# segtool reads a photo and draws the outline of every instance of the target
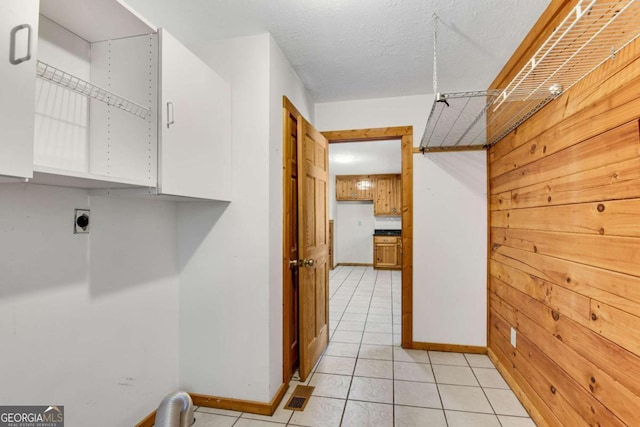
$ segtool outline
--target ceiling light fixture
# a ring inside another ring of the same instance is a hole
[[[349,163],[353,162],[356,158],[356,156],[347,154],[341,154],[332,156],[331,155],[331,159],[335,161],[337,163]]]

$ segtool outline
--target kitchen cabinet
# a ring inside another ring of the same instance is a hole
[[[2,83],[2,97],[0,97],[0,165],[0,174],[7,176],[21,178],[31,178],[33,174],[33,151],[35,80],[38,21],[38,0],[3,0],[0,4],[0,32],[2,39],[0,43],[0,76]]]
[[[402,238],[398,236],[374,236],[374,268],[379,269],[401,269],[402,265]]]
[[[402,212],[402,183],[400,174],[394,174],[392,175],[376,175],[374,207],[374,215],[379,216],[400,216]]]
[[[0,175],[32,178],[30,182],[75,187],[108,189],[112,195],[118,190],[183,198],[229,200],[231,191],[231,146],[230,87],[212,70],[165,31],[155,27],[119,0],[41,0],[23,0],[11,0],[2,4],[2,25],[6,27],[24,22],[30,24],[32,39],[31,59],[15,66],[21,72],[8,74],[1,68],[5,80],[3,86],[17,90],[14,96],[1,97],[2,125],[0,136],[14,145],[8,153],[6,143],[0,150]],[[21,122],[22,135],[15,137],[12,128],[4,125],[6,120]],[[30,18],[15,17],[16,13],[5,13],[6,8],[19,10]],[[16,48],[19,56],[24,56],[24,45]],[[18,30],[20,36],[25,39],[27,30]],[[13,108],[24,103],[31,108]]]
[[[336,200],[341,201],[371,201],[374,199],[375,181],[375,177],[371,175],[338,175],[336,178]]]

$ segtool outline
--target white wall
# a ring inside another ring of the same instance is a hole
[[[486,197],[479,194],[486,194],[486,176],[484,170],[476,166],[480,153],[462,154],[446,153],[438,156],[438,163],[429,157],[415,154],[413,158],[414,212],[414,270],[413,285],[414,341],[425,342],[438,342],[463,345],[486,345],[486,220],[480,220],[486,213]],[[419,145],[432,103],[433,95],[413,96],[315,104],[315,124],[320,131],[412,125],[414,130],[414,146]],[[439,322],[436,327],[424,313],[437,307],[448,312],[449,323]],[[440,234],[434,234],[429,227],[438,227],[442,230],[454,229],[464,230],[467,234],[455,233],[445,238]],[[427,254],[440,253],[440,262],[425,269],[425,263],[430,263]],[[449,277],[458,279],[459,283],[452,287]],[[466,195],[469,199],[458,197],[458,193]],[[434,210],[433,203],[437,203],[439,210]],[[465,177],[462,185],[460,176]]]
[[[374,229],[402,230],[402,218],[399,216],[375,216],[374,219]]]
[[[167,202],[130,200],[89,196],[86,190],[18,184],[2,184],[0,188],[0,296],[0,341],[4,350],[0,361],[0,401],[3,405],[52,404],[64,405],[67,424],[103,427],[134,425],[156,407],[165,395],[178,389],[178,326],[178,284],[176,258],[175,205]],[[91,231],[89,235],[72,233],[74,208],[91,208]]]
[[[336,263],[358,263],[373,264],[373,235],[374,227],[373,202],[344,201],[342,202],[337,202],[337,215],[335,223],[335,229],[337,252]]]
[[[197,203],[180,205],[178,218],[181,277],[180,326],[180,384],[189,391],[223,397],[270,402],[282,381],[282,97],[286,94],[306,117],[312,118],[313,107],[301,83],[271,37],[266,34],[198,44],[190,48],[232,85],[233,191],[232,203],[206,206]]]
[[[414,341],[423,342],[486,346],[486,270],[487,262],[486,151],[428,154],[414,159],[421,167],[414,167],[414,180],[417,185],[414,194],[414,217],[419,220],[414,221]]]
[[[181,204],[178,209],[179,263],[181,269],[180,300],[180,381],[183,388],[191,392],[217,396],[269,402],[269,337],[268,320],[269,224],[269,35],[264,35],[204,43],[190,48],[219,73],[232,86],[233,203],[203,206],[199,203]]]

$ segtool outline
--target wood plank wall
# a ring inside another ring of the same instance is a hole
[[[618,55],[531,118],[489,151],[490,210],[489,309],[489,352],[516,387],[538,425],[563,426],[640,426],[640,42],[636,40]],[[517,329],[517,346],[512,348],[509,338],[511,326]],[[498,79],[491,87],[500,87]],[[509,69],[501,77],[508,78]]]

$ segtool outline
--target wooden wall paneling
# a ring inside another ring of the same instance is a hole
[[[604,166],[591,170],[579,172],[515,190],[511,194],[511,201],[504,205],[514,208],[522,208],[549,205],[570,204],[618,199],[635,198],[640,197],[640,158]]]
[[[490,270],[492,275],[514,288],[528,295],[558,312],[566,315],[578,323],[584,325],[588,325],[591,313],[590,299],[577,293],[571,291],[559,286],[554,285],[541,279],[512,267],[492,260],[490,263]]]
[[[640,411],[640,398],[629,389],[626,385],[637,388],[632,379],[629,375],[637,371],[637,367],[630,371],[623,372],[617,371],[617,378],[602,370],[592,360],[591,350],[598,350],[598,347],[584,347],[585,341],[580,342],[576,341],[572,347],[566,341],[572,340],[577,331],[581,330],[577,324],[567,326],[565,320],[565,326],[561,333],[551,333],[563,317],[555,315],[551,309],[547,308],[525,294],[492,277],[492,291],[499,297],[506,300],[509,304],[498,306],[493,304],[491,309],[499,311],[507,307],[518,307],[518,311],[512,308],[515,313],[516,319],[514,324],[512,319],[508,323],[518,327],[518,343],[524,336],[546,354],[553,355],[553,359],[570,376],[579,383],[582,388],[589,391],[627,423],[631,419],[631,411]],[[629,361],[628,356],[626,366],[634,367],[635,363]],[[631,405],[632,410],[624,409],[624,405]],[[624,404],[619,403],[617,399],[624,400]],[[530,319],[537,319],[542,324]],[[615,352],[623,355],[624,351]]]
[[[515,229],[526,229],[572,233],[596,234],[614,236],[640,237],[640,229],[637,224],[640,217],[640,199],[633,199],[629,200],[616,200],[605,202],[586,203],[507,210],[493,213],[493,225],[497,227]]]
[[[495,194],[489,194],[489,199],[488,203],[489,211],[496,211],[500,210],[511,209],[512,203],[512,191],[506,191],[506,192]],[[487,184],[487,188],[491,187],[489,181]]]
[[[558,365],[586,391],[590,393],[619,418],[629,425],[633,425],[637,422],[640,411],[640,398],[593,363],[587,359],[583,351],[578,352],[570,348],[559,339],[546,331],[522,311],[518,311],[518,331],[546,354],[551,355]]]
[[[532,418],[538,427],[547,426],[558,426],[562,425],[551,409],[547,405],[544,401],[535,391],[516,368],[515,359],[517,355],[516,351],[510,345],[508,339],[503,336],[496,327],[495,332],[490,335],[490,348],[487,353]],[[490,311],[490,320],[493,325],[497,323],[497,317],[494,311]]]
[[[554,425],[636,425],[640,411],[640,345],[634,332],[640,329],[640,109],[640,40],[636,40],[569,90],[550,103],[488,151],[490,224],[489,297],[490,329],[488,354],[516,389],[520,398],[533,404],[535,422]],[[534,29],[490,87],[497,88],[510,80],[539,44],[577,2],[554,0]],[[509,335],[511,326],[518,330],[517,349],[510,346]]]
[[[615,380],[640,397],[640,384],[635,380],[640,374],[640,356],[626,350],[590,329],[583,327],[567,317],[540,303],[492,276],[490,281],[491,291],[491,304],[492,310],[497,310],[507,320],[509,325],[518,326],[517,310],[512,307],[526,307],[520,309],[530,318],[535,319],[539,326],[577,352],[581,354],[595,365],[599,366]],[[509,336],[508,329],[505,333]]]
[[[572,143],[559,152],[550,154],[542,154],[539,159],[496,177],[491,180],[492,193],[502,192],[546,181],[578,172],[588,170],[637,158],[640,148],[640,141],[638,124],[636,120],[583,141],[573,139],[568,136],[560,139],[565,141],[570,140]]]
[[[542,231],[497,228],[492,227],[492,244],[500,244],[533,252],[577,262],[632,275],[640,276],[640,240],[633,237],[627,237],[562,233]]]
[[[558,397],[560,412],[564,423],[570,425],[577,425],[580,418],[590,426],[624,426],[626,425],[590,393],[581,387],[571,378],[567,377],[559,366],[525,337],[521,336],[518,341],[518,353],[524,357],[535,370],[531,376],[533,384],[544,381],[540,394],[546,393],[544,399],[548,402]]]
[[[561,385],[551,381],[540,372],[532,361],[528,356],[525,346],[521,346],[519,341],[517,349],[512,347],[508,338],[501,334],[497,334],[495,341],[496,346],[501,349],[503,353],[510,356],[510,361],[522,376],[527,379],[528,383],[541,400],[555,413],[559,414],[566,424],[564,425],[579,426],[598,425],[596,424],[589,424],[564,396],[565,392]],[[502,330],[508,326],[498,313],[494,311],[492,317],[497,330]],[[578,392],[576,401],[581,397],[586,397],[586,393],[576,385]]]
[[[591,305],[591,315],[592,327],[595,331],[626,349],[636,354],[640,354],[640,341],[637,335],[637,331],[640,331],[640,317],[630,314],[602,302],[592,300]]]
[[[609,270],[601,269],[583,264],[577,263],[505,246],[497,246],[491,253],[491,259],[516,268],[528,274],[544,279],[558,286],[564,287],[585,296],[611,304],[629,313],[640,316],[640,288],[637,277],[623,274]]]

